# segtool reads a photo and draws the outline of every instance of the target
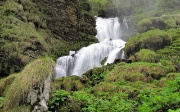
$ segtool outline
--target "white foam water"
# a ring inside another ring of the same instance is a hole
[[[113,63],[115,59],[120,58],[124,58],[123,49],[125,45],[125,43],[122,39],[121,41],[121,29],[119,21],[117,17],[115,18],[104,19],[104,18],[97,17],[96,20],[96,25],[97,33],[96,37],[99,41],[99,43],[92,44],[79,50],[76,54],[75,51],[70,51],[69,56],[64,56],[57,59],[57,61],[55,69],[55,78],[64,77],[71,75],[75,75],[80,76],[85,72],[95,67],[100,67],[102,66],[101,63],[102,60],[107,57],[107,62],[106,60],[105,65],[109,63]]]

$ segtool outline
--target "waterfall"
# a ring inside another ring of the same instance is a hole
[[[95,67],[101,67],[101,61],[107,57],[105,64],[106,65],[109,63],[113,63],[115,59],[119,58],[123,59],[124,57],[124,53],[123,49],[125,45],[125,42],[122,40],[121,39],[122,34],[120,25],[119,20],[117,17],[115,18],[104,19],[104,18],[97,17],[96,20],[96,25],[97,33],[96,38],[98,39],[99,43],[92,44],[86,47],[81,48],[77,53],[74,51],[70,51],[68,56],[59,57],[57,60],[56,66],[55,69],[55,78],[63,77],[71,75],[75,75],[80,76],[85,72]]]
[[[128,21],[126,17],[125,17],[124,16],[123,23],[126,27],[127,31],[129,28],[127,23]]]

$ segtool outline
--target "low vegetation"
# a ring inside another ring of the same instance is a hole
[[[132,63],[118,62],[120,63],[109,64],[100,68],[96,67],[84,73],[81,77],[75,76],[71,76],[52,80],[52,90],[48,107],[49,112],[61,111],[64,112],[79,112],[83,111],[88,112],[133,112],[180,112],[180,36],[180,16],[179,14],[180,4],[179,0],[150,0],[113,0],[110,4],[108,0],[88,0],[89,4],[77,1],[67,0],[71,5],[79,2],[78,8],[82,9],[80,16],[84,16],[81,26],[86,26],[79,29],[77,29],[83,31],[77,34],[80,36],[85,37],[83,41],[75,40],[71,37],[65,36],[65,39],[69,39],[74,41],[68,42],[60,38],[54,38],[54,36],[47,26],[46,15],[40,12],[42,7],[38,7],[35,3],[30,0],[4,0],[0,2],[0,30],[0,71],[2,71],[0,81],[0,111],[5,112],[30,112],[31,108],[27,101],[27,95],[30,89],[41,84],[47,76],[52,75],[54,68],[54,61],[50,58],[41,58],[31,62],[34,58],[50,56],[57,60],[57,56],[64,55],[70,50],[76,50],[83,46],[88,45],[91,41],[96,42],[89,34],[93,34],[93,29],[87,27],[91,24],[93,24],[89,16],[94,16],[99,14],[107,9],[113,9],[120,18],[121,19],[127,17],[135,26],[135,35],[126,43],[125,52],[126,57],[130,60],[132,60]],[[68,6],[66,11],[68,15],[72,15],[77,14],[73,12],[76,8]],[[66,26],[71,27],[76,24],[76,17],[71,16],[68,21],[73,22],[72,26]],[[63,33],[70,35],[72,30],[65,28]],[[17,72],[21,70],[21,72],[9,75],[11,73]],[[89,24],[83,24],[85,20]],[[22,71],[23,66],[28,63]],[[55,28],[56,33],[59,32]],[[73,43],[73,46],[68,45]],[[89,32],[87,34],[83,32]]]
[[[128,64],[124,63],[120,63],[116,65],[109,65],[113,69],[96,68],[89,71],[80,77],[73,76],[65,78],[61,78],[53,82],[53,85],[59,86],[59,88],[54,89],[49,106],[49,111],[58,111],[56,110],[65,111],[85,111],[89,112],[96,111],[110,111],[114,112],[121,111],[125,112],[128,111],[150,112],[157,111],[169,111],[176,110],[180,107],[179,105],[180,99],[176,98],[180,95],[178,91],[180,74],[178,73],[173,73],[175,69],[168,66],[163,65],[159,63],[135,62],[137,63]],[[76,88],[76,84],[72,84],[71,82],[77,82],[83,87],[76,89],[71,88]],[[69,89],[61,85],[67,85]],[[91,81],[95,81],[92,84]]]

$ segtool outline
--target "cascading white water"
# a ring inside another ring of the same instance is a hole
[[[126,17],[125,17],[124,16],[123,23],[126,27],[127,31],[129,28],[127,23],[128,21]]]
[[[113,63],[116,58],[124,58],[123,49],[125,45],[125,43],[122,39],[121,41],[121,32],[120,25],[119,21],[117,17],[115,18],[104,19],[99,17],[97,17],[96,20],[96,25],[97,33],[96,38],[98,38],[99,42],[86,47],[84,47],[81,49],[76,53],[72,51],[70,51],[69,56],[64,56],[57,59],[57,61],[55,69],[56,75],[55,73],[55,78],[63,77],[71,75],[75,75],[80,76],[85,72],[94,67],[100,67],[102,66],[101,63],[102,60],[107,57],[107,62],[106,60],[105,65],[109,63]],[[75,55],[73,56],[70,55]]]

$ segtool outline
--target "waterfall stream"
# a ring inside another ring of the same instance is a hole
[[[96,19],[96,25],[97,33],[96,38],[98,39],[99,43],[92,44],[86,47],[81,48],[76,54],[75,51],[70,51],[68,56],[59,57],[57,60],[56,66],[55,69],[55,78],[64,77],[71,75],[75,75],[80,76],[85,72],[95,67],[101,67],[101,61],[107,57],[105,64],[106,65],[109,63],[113,63],[115,59],[119,58],[122,59],[124,58],[124,53],[123,49],[125,45],[125,42],[120,38],[122,37],[121,26],[117,17],[115,18],[110,18],[106,19],[98,17]],[[122,23],[126,25],[128,24],[126,23]],[[122,22],[126,22],[125,20]]]

